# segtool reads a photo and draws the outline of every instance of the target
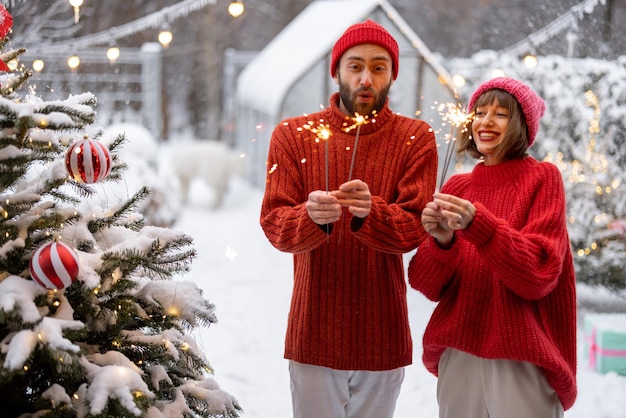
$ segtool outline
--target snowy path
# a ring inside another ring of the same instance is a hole
[[[222,210],[212,211],[203,206],[202,199],[196,199],[182,214],[176,227],[192,236],[199,254],[192,267],[192,272],[182,279],[197,282],[207,298],[216,305],[219,323],[199,333],[198,339],[215,371],[216,378],[222,387],[238,398],[243,408],[245,418],[290,418],[291,412],[287,363],[282,357],[283,341],[290,296],[292,267],[290,255],[280,253],[270,246],[259,227],[258,221],[261,193],[241,183],[236,183]],[[406,369],[406,376],[397,406],[396,418],[433,418],[437,417],[436,390],[436,379],[426,371],[421,362],[421,335],[434,305],[417,292],[409,290],[409,309],[414,342],[414,364]],[[565,414],[565,418],[626,418],[626,376],[593,374],[583,362],[581,341],[579,367],[579,397],[574,407]]]

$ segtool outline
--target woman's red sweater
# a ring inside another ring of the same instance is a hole
[[[482,358],[519,360],[533,363],[543,370],[566,410],[572,406],[576,397],[576,306],[575,277],[566,223],[566,204],[562,176],[554,165],[528,157],[490,166],[478,164],[471,173],[453,176],[443,187],[442,192],[470,200],[476,207],[476,214],[468,229],[456,231],[453,246],[446,250],[440,248],[432,237],[423,242],[410,262],[408,271],[410,285],[438,303],[425,330],[423,360],[428,370],[437,376],[439,358],[446,347],[455,348]]]
[[[387,104],[375,117],[360,127],[359,140],[355,143],[357,129],[346,129],[355,123],[340,111],[338,94],[333,94],[329,108],[317,113],[288,119],[279,124],[273,132],[268,153],[266,187],[262,205],[260,223],[271,244],[280,250],[294,254],[294,283],[285,344],[285,358],[304,363],[346,370],[387,370],[408,365],[412,360],[412,344],[409,326],[406,296],[406,283],[402,254],[410,251],[427,237],[420,222],[421,210],[432,197],[436,183],[437,167],[437,152],[433,131],[427,123],[392,113]],[[309,217],[305,206],[310,192],[326,189],[325,159],[328,154],[328,176],[329,190],[335,190],[348,179],[354,146],[357,146],[352,178],[366,182],[372,195],[371,213],[363,220],[354,217],[345,209],[341,220],[329,227],[317,225]],[[332,134],[328,140],[320,139],[314,131],[321,125],[325,125]]]

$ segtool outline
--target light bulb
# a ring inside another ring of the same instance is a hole
[[[112,65],[119,58],[120,54],[120,49],[117,47],[113,46],[109,48],[108,47],[106,54],[106,55]]]
[[[538,62],[537,58],[535,55],[531,54],[527,54],[524,58],[523,61],[526,67],[529,68],[534,68],[537,66]]]
[[[158,40],[164,48],[167,48],[173,39],[173,35],[171,31],[167,29],[163,29],[158,35]]]
[[[80,64],[80,59],[78,56],[74,55],[70,57],[69,57],[67,61],[67,65],[69,66],[71,70],[75,70]]]
[[[461,75],[457,75],[459,74],[453,76],[453,84],[457,87],[463,87],[466,83],[466,79]]]
[[[39,59],[35,59],[37,60],[34,60],[32,66],[35,72],[41,72],[43,69],[45,64],[43,60]]]
[[[236,18],[243,14],[244,10],[244,5],[242,1],[234,1],[229,4],[228,9],[229,14],[234,17]]]
[[[83,0],[69,0],[70,5],[73,7],[75,16],[75,23],[78,23],[79,19],[79,10],[83,3]]]

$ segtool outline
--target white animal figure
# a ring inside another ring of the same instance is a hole
[[[198,179],[205,183],[214,193],[213,208],[221,207],[231,178],[243,173],[243,160],[237,152],[222,142],[214,140],[197,140],[192,142],[173,143],[167,147],[166,155],[171,163],[171,170],[178,178],[180,182],[182,198],[184,202],[188,201],[191,181]]]
[[[124,201],[128,199],[143,187],[148,186],[151,192],[149,197],[140,203],[137,209],[144,217],[147,224],[165,227],[169,227],[174,223],[181,208],[181,200],[179,183],[174,176],[161,169],[159,162],[161,144],[148,129],[141,125],[133,122],[123,122],[113,124],[106,129],[103,138],[109,143],[122,134],[128,139],[118,149],[119,160],[128,166],[128,171],[123,173],[123,181],[116,183],[108,183],[97,187],[100,192],[107,191],[103,195],[99,192],[92,200],[101,199],[100,205],[105,207],[118,201]],[[95,207],[95,202],[90,204]]]

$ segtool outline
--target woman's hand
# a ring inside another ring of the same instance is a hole
[[[449,228],[453,230],[459,230],[467,228],[473,220],[476,213],[476,208],[470,201],[448,194],[436,193],[434,196],[434,201],[440,209],[440,213],[445,219]]]
[[[421,218],[421,222],[426,232],[434,238],[440,246],[447,247],[451,244],[453,237],[453,231],[448,226],[446,218],[442,214],[440,208],[435,201],[427,203],[422,212]]]
[[[437,241],[439,245],[445,248],[449,247],[452,242],[454,231],[467,228],[472,221],[476,212],[476,207],[469,201],[449,194],[435,193],[433,201],[427,204],[422,212],[421,222],[427,232]]]

